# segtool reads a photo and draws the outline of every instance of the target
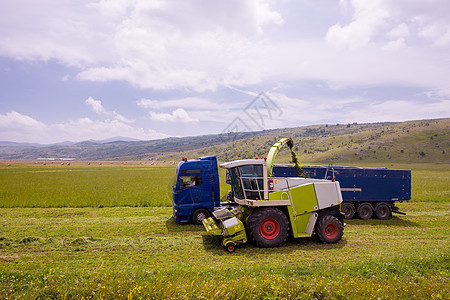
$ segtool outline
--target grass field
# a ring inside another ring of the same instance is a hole
[[[395,216],[389,220],[349,220],[341,242],[334,245],[317,244],[313,238],[291,239],[283,248],[261,249],[249,244],[238,248],[235,254],[228,254],[213,237],[207,236],[201,226],[175,224],[171,214],[169,189],[174,175],[174,166],[148,166],[137,163],[92,165],[72,163],[71,167],[58,164],[0,166],[0,298],[5,299],[149,299],[153,298],[200,299],[425,299],[449,299],[450,233],[449,165],[409,165],[413,172],[413,199],[409,203],[399,203],[400,210],[406,212],[407,216]],[[409,166],[393,165],[389,168],[406,168]]]

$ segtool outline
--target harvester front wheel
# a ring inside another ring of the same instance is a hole
[[[286,215],[280,210],[276,208],[260,208],[252,213],[248,219],[247,226],[250,237],[257,246],[262,247],[274,247],[281,246],[285,242],[289,232],[289,223]]]
[[[209,217],[210,217],[210,213],[207,209],[203,208],[197,208],[193,213],[191,217],[191,220],[194,225],[201,225],[203,220]]]
[[[343,226],[339,219],[334,216],[329,215],[325,215],[320,217],[316,224],[315,230],[317,238],[320,242],[329,244],[330,243],[337,243],[342,238],[343,232]]]
[[[231,242],[226,245],[226,250],[228,253],[232,253],[235,252],[236,246],[234,243]]]

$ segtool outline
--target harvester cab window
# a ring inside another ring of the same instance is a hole
[[[180,176],[180,180],[179,178],[180,184],[180,188],[183,189],[195,186],[201,186],[202,184],[202,179],[201,175],[193,175],[189,176]]]
[[[240,199],[253,199],[258,200],[263,199],[263,165],[246,165],[230,169],[233,175],[234,182],[235,192],[236,197]]]
[[[255,177],[253,178],[263,177],[263,170],[262,165],[249,165],[245,166],[240,166],[242,177]]]
[[[239,171],[238,168],[232,168],[228,170],[228,174],[230,177],[230,183],[234,192],[234,196],[239,199],[244,199],[244,196],[241,184]]]

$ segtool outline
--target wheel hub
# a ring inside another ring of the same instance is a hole
[[[336,224],[328,224],[325,228],[324,230],[327,237],[327,238],[331,239],[335,238],[338,234],[338,228]]]
[[[270,218],[265,220],[261,223],[260,230],[260,232],[263,237],[267,239],[273,239],[277,237],[279,235],[280,231],[280,227],[279,222],[272,218]]]

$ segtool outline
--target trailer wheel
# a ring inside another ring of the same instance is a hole
[[[342,238],[343,232],[343,226],[341,222],[334,216],[329,215],[325,215],[320,217],[316,224],[315,230],[317,238],[320,242],[329,244],[330,243],[337,243]]]
[[[286,240],[289,230],[289,223],[285,214],[280,210],[276,208],[260,208],[251,214],[248,219],[247,224],[249,235],[255,244],[260,247],[276,247],[282,245]]]
[[[389,206],[383,203],[381,203],[376,207],[375,214],[378,219],[385,220],[389,218],[391,214],[391,210],[390,210]]]
[[[352,203],[343,203],[341,206],[341,212],[343,212],[345,217],[345,219],[352,219],[354,216],[356,211],[355,208]]]
[[[191,220],[194,225],[201,225],[203,220],[204,219],[210,217],[210,213],[207,209],[203,208],[199,208],[195,210],[191,217]]]
[[[358,208],[358,216],[363,220],[371,218],[373,214],[373,210],[371,205],[367,203],[362,203]]]

